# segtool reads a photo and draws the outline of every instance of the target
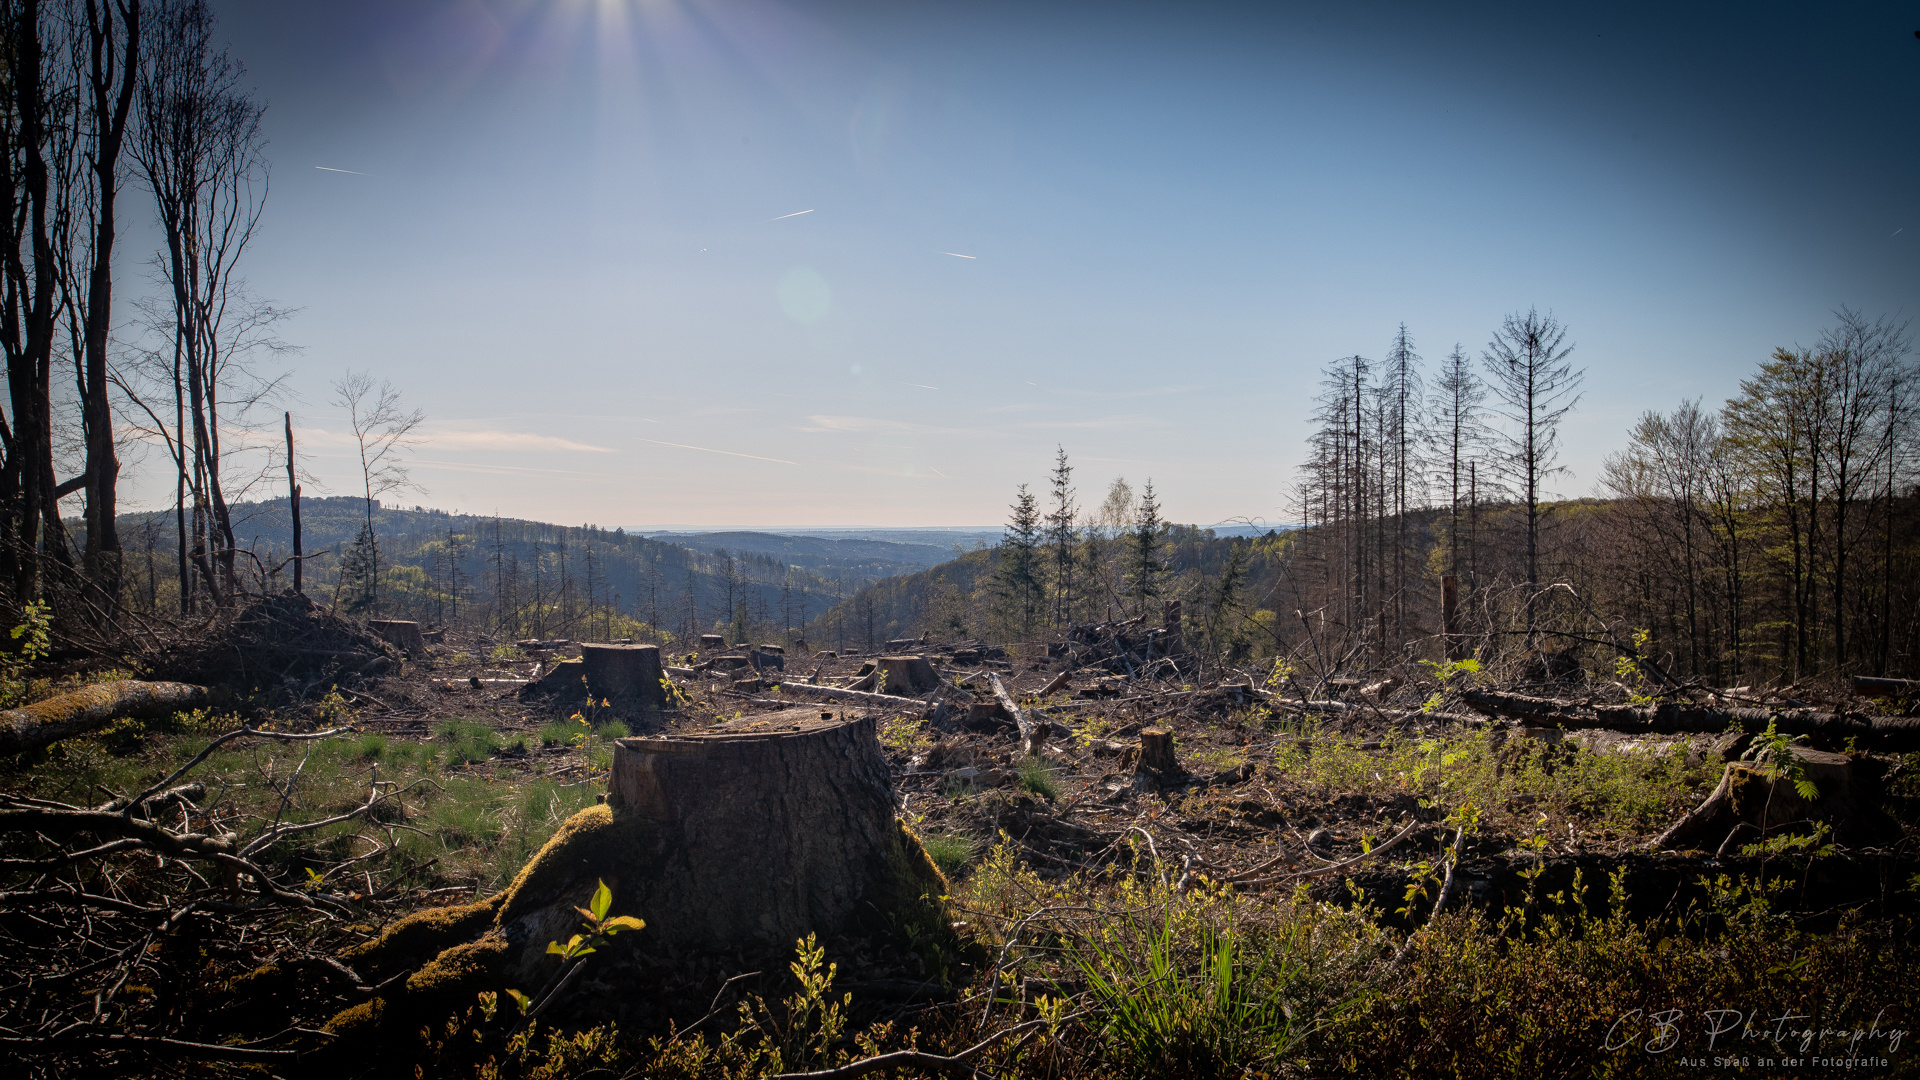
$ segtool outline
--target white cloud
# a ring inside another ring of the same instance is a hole
[[[426,432],[422,440],[425,444],[440,448],[524,451],[564,451],[602,453],[613,453],[613,449],[583,443],[559,437],[520,432],[488,430],[468,431],[443,431]]]
[[[591,445],[560,437],[521,432],[494,430],[464,430],[436,429],[419,432],[421,445],[443,449],[498,450],[511,451],[561,451],[603,453],[616,452],[611,448]],[[295,433],[297,447],[302,450],[313,448],[327,448],[354,449],[355,441],[350,431],[318,428],[297,428]]]

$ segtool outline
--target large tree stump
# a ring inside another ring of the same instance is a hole
[[[723,953],[788,957],[800,937],[858,932],[899,936],[950,934],[942,901],[947,884],[912,834],[896,819],[890,776],[870,717],[835,723],[818,709],[799,708],[736,721],[703,733],[617,740],[607,801],[571,817],[500,896],[449,915],[412,915],[343,957],[368,973],[413,972],[380,999],[340,1013],[328,1026],[338,1034],[412,1033],[424,1017],[440,1018],[484,989],[540,987],[557,967],[546,946],[580,931],[580,912],[601,880],[610,887],[614,913],[644,919],[645,929],[617,941],[655,956]]]
[[[939,685],[939,680],[930,663],[924,657],[917,655],[890,655],[879,657],[877,661],[885,675],[879,692],[900,696],[913,696],[936,689]]]
[[[417,658],[427,655],[426,643],[417,622],[406,620],[370,620],[367,627],[375,634],[411,658]]]
[[[658,646],[651,645],[583,644],[581,657],[586,691],[595,700],[608,700],[614,708],[624,711],[650,711],[660,709],[666,700],[662,680],[663,673]]]

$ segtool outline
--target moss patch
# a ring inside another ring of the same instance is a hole
[[[604,803],[576,812],[521,870],[505,893],[498,920],[502,926],[553,903],[562,893],[602,878],[614,887],[614,914],[633,914],[622,907],[623,891],[617,885],[624,869],[647,865],[653,858],[647,843],[652,839],[652,824],[636,815],[617,814]]]
[[[410,914],[392,924],[375,939],[345,949],[340,954],[342,959],[378,979],[417,965],[458,944],[472,940],[494,924],[505,894],[498,894],[480,902],[431,909]]]
[[[479,991],[496,988],[498,974],[505,962],[508,946],[504,936],[496,931],[490,931],[478,940],[448,948],[405,981],[405,998],[410,1008],[417,1012],[431,1011],[437,1004],[442,1010],[472,1001]]]

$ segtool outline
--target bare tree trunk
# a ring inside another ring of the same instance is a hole
[[[289,411],[285,414],[286,436],[286,451],[290,504],[293,575],[293,591],[297,593],[303,592],[303,554],[300,509],[301,488],[296,479],[295,447]]]
[[[97,207],[85,317],[83,403],[87,521],[85,565],[109,612],[118,603],[123,572],[122,547],[118,536],[116,494],[119,465],[115,451],[106,356],[112,316],[112,254],[116,233],[116,205],[119,164],[138,75],[141,11],[139,0],[117,6],[124,34],[116,57],[111,10],[86,0],[91,65],[88,79],[97,141],[92,167]],[[117,63],[119,87],[113,90]]]

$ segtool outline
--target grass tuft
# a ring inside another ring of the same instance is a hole
[[[435,727],[436,739],[443,744],[443,759],[448,766],[455,766],[487,761],[500,747],[499,735],[491,726],[477,721],[454,719],[443,722]]]
[[[1059,785],[1053,778],[1045,763],[1036,758],[1028,757],[1019,762],[1016,767],[1019,788],[1050,801],[1056,801],[1060,795]]]

